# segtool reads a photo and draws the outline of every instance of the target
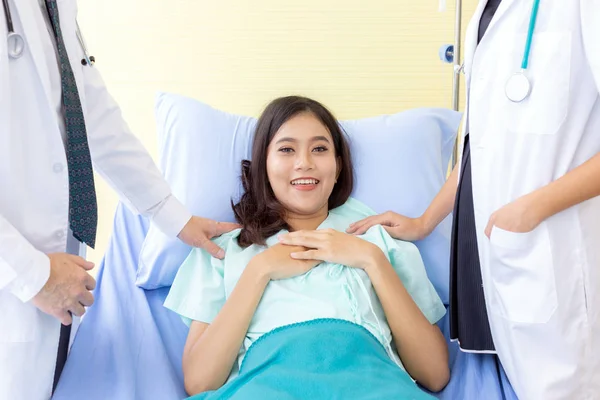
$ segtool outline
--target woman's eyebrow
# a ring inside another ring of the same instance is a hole
[[[298,142],[298,140],[294,138],[290,137],[283,137],[278,140],[277,140],[276,144],[283,142],[290,142],[294,143]],[[322,141],[330,142],[328,138],[325,136],[315,136],[310,139],[311,142]]]

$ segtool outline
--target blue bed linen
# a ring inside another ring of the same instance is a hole
[[[96,302],[88,311],[81,324],[53,400],[136,400],[140,399],[177,400],[186,398],[181,367],[181,360],[188,329],[178,315],[162,306],[169,288],[148,291],[135,287],[136,271],[139,252],[149,224],[141,217],[133,216],[122,204],[116,210],[112,236],[104,258],[100,264],[95,292]],[[443,391],[434,396],[441,400],[517,400],[504,373],[498,370],[493,356],[461,353],[455,343],[450,343],[451,381]],[[438,323],[447,337],[449,333],[448,315]]]
[[[181,368],[182,353],[188,329],[181,321],[179,316],[164,308],[163,303],[169,288],[147,291],[134,286],[138,254],[149,225],[145,219],[131,214],[121,203],[116,212],[112,235],[104,259],[100,262],[95,292],[95,305],[89,308],[79,328],[53,400],[92,400],[181,399],[187,397],[183,385],[183,376]]]
[[[237,377],[219,389],[194,396],[189,400],[298,400],[302,399],[319,400],[348,399],[379,400],[435,400],[435,398],[421,390],[403,370],[391,360],[386,350],[376,337],[362,326],[345,320],[327,318],[308,321],[279,327],[260,337],[248,350]]]

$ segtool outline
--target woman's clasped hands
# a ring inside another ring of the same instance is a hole
[[[384,257],[383,253],[377,246],[358,237],[331,229],[322,230],[302,230],[283,234],[278,236],[279,242],[256,256],[251,262],[270,280],[279,280],[292,278],[306,273],[323,262],[327,262],[365,270],[376,265],[380,257]]]
[[[383,256],[382,251],[375,245],[356,236],[337,231],[333,229],[325,229],[323,230],[301,230],[281,235],[278,237],[281,244],[288,246],[299,246],[304,248],[304,250],[291,252],[290,257],[296,260],[315,260],[344,265],[344,266],[366,270],[375,265],[378,261],[378,257]]]

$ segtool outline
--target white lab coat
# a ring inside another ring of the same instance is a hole
[[[489,240],[484,234],[490,215],[503,206],[557,179],[600,152],[600,0],[542,0],[532,45],[528,75],[534,85],[530,97],[521,103],[511,103],[505,96],[505,81],[520,69],[533,0],[503,0],[481,43],[477,46],[479,21],[486,2],[482,0],[479,5],[466,33],[465,68],[467,83],[467,122],[464,126],[470,137],[474,207],[484,290],[493,338],[501,361],[520,400],[569,400],[600,399],[600,198],[595,198],[553,216],[529,233],[512,233],[495,227]]]
[[[30,300],[45,283],[49,274],[49,260],[45,254],[65,251],[68,232],[68,185],[67,162],[56,109],[52,105],[48,70],[59,65],[47,65],[39,30],[48,35],[37,1],[11,0],[11,9],[16,31],[25,36],[26,48],[22,58],[15,60],[9,58],[7,52],[7,30],[3,9],[0,18],[0,400],[42,400],[50,397],[59,337],[60,323],[31,305]],[[169,188],[151,159],[137,139],[129,132],[118,107],[108,93],[96,67],[82,66],[83,51],[76,37],[76,19],[77,5],[75,0],[58,0],[62,31],[82,102],[94,167],[118,192],[122,200],[135,212],[147,215],[166,233],[176,235],[192,215],[171,194]]]

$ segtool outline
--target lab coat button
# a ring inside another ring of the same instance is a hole
[[[64,236],[64,232],[62,231],[58,231],[56,232],[56,236],[58,239],[62,239]]]
[[[64,168],[62,163],[55,163],[53,167],[54,172],[58,173],[62,172]]]

